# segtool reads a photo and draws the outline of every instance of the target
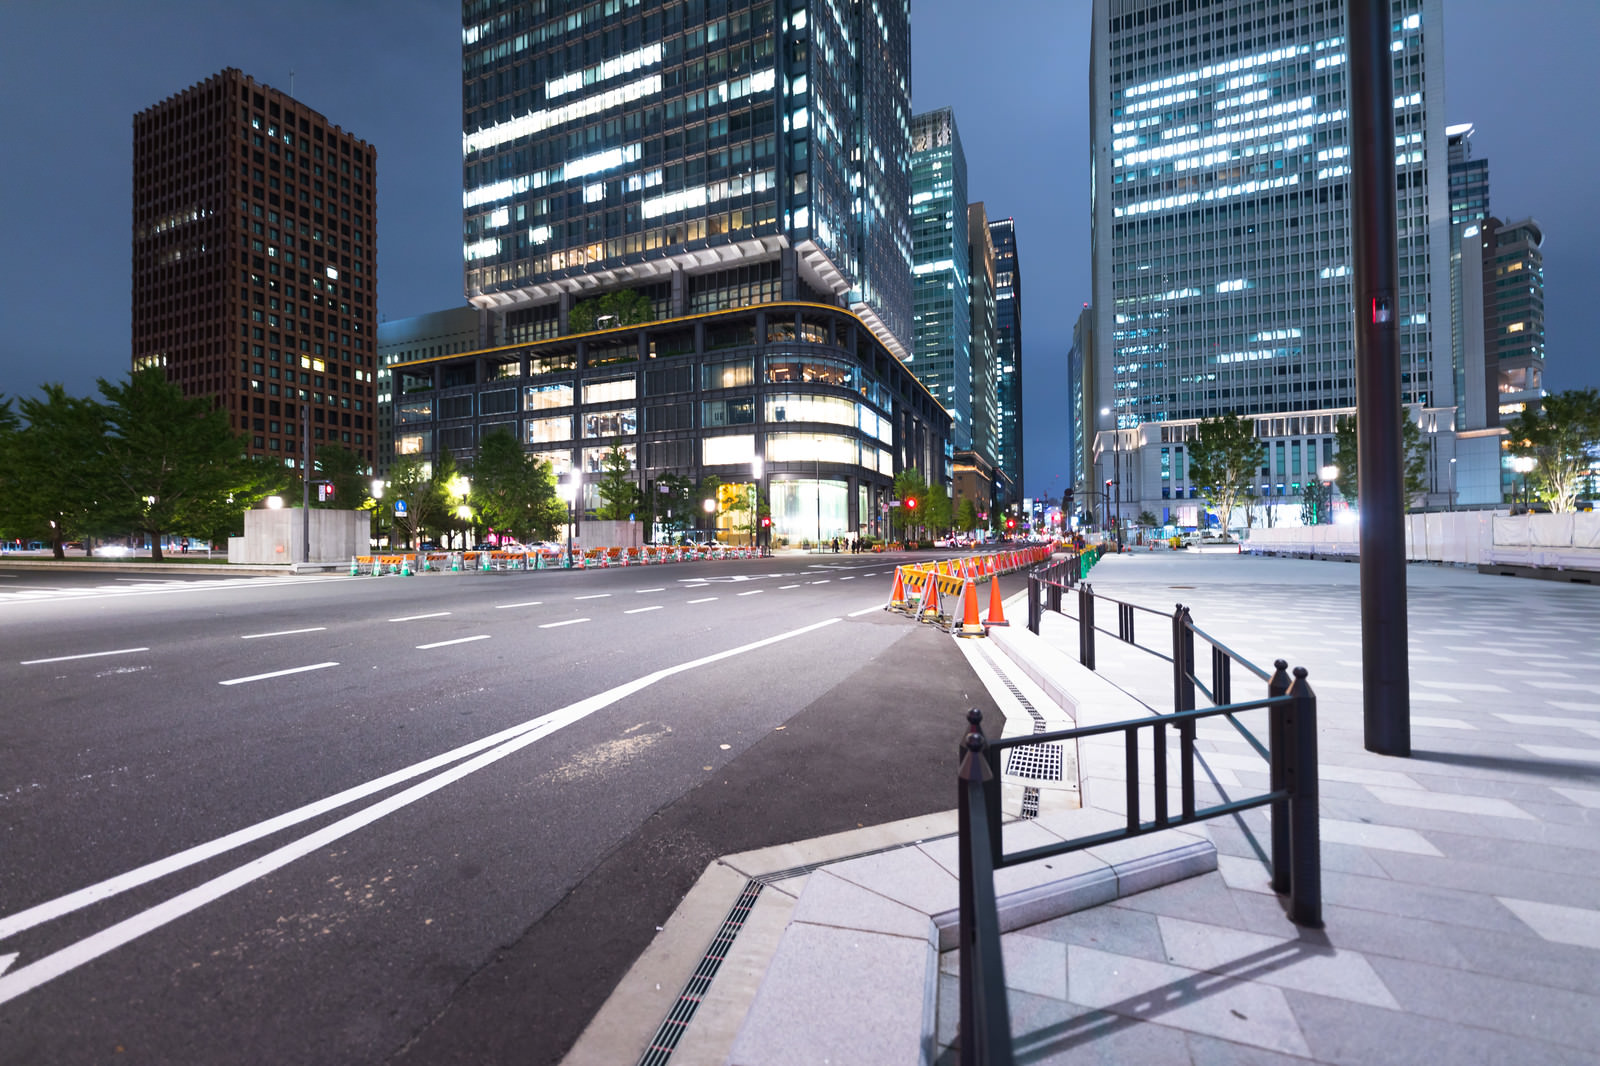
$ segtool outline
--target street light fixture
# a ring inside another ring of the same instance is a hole
[[[1449,493],[1448,510],[1453,511],[1454,507],[1456,491],[1455,486],[1455,465],[1457,461],[1456,457],[1449,458]]]
[[[751,460],[752,489],[752,504],[750,513],[751,533],[752,543],[756,550],[759,557],[762,549],[761,540],[760,501],[760,483],[764,470],[764,464],[761,456],[756,456]]]
[[[568,509],[566,567],[571,568],[573,564],[573,531],[575,515],[575,502],[577,498],[580,481],[580,473],[574,468],[566,480],[560,483],[559,496],[567,503]]]
[[[715,498],[707,498],[702,501],[703,510],[706,515],[708,543],[714,543],[716,531],[714,517],[717,507]]]
[[[1535,457],[1523,455],[1512,458],[1510,464],[1513,470],[1522,476],[1523,514],[1531,510],[1531,497],[1528,476],[1537,464]]]
[[[1324,506],[1318,517],[1318,524],[1332,523],[1331,508],[1333,489],[1333,483],[1340,474],[1340,468],[1332,463],[1322,467],[1319,472],[1323,483],[1324,493],[1323,492]]]

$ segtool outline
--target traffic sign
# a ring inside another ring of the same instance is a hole
[[[394,503],[394,513],[397,515],[403,515],[407,514],[407,505],[405,500],[396,500]]]

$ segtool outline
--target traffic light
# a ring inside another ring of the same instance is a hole
[[[905,501],[905,505],[908,510],[916,510],[917,502],[915,498],[909,498]]]
[[[1016,522],[1014,518],[1008,518],[1006,524],[1008,530],[1014,530],[1016,526]]]
[[[761,523],[762,527],[771,527],[771,519],[769,515],[763,515],[761,518]]]
[[[1114,483],[1114,480],[1109,478],[1105,480],[1105,485],[1108,491]]]

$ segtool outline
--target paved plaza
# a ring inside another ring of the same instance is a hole
[[[1157,552],[1108,557],[1089,575],[1096,593],[1162,609],[1188,604],[1196,625],[1266,668],[1275,657],[1306,667],[1319,703],[1324,930],[1297,930],[1268,886],[1265,812],[1207,823],[1219,870],[1006,935],[1007,982],[1019,1063],[1453,1063],[1600,1063],[1600,591],[1590,586],[1482,575],[1462,568],[1407,567],[1413,755],[1407,759],[1364,751],[1358,566],[1347,563]],[[1170,706],[1170,668],[1099,635],[1100,674],[1157,707]],[[1242,741],[1209,729],[1204,762],[1219,792],[1247,795],[1267,788],[1265,765]],[[939,1041],[946,1046],[954,1033],[956,986],[952,953],[941,975]],[[1076,624],[1048,613],[1040,636],[1053,646],[1076,653]],[[1235,700],[1258,695],[1235,674]],[[1101,607],[1098,622],[1115,630],[1115,614]],[[1154,628],[1139,636],[1160,645],[1166,634]]]

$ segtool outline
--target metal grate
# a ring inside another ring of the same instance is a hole
[[[1007,776],[1043,781],[1061,781],[1063,774],[1063,758],[1060,744],[1034,744],[1009,749],[1005,772]]]
[[[725,958],[734,939],[742,929],[764,885],[762,881],[750,880],[747,884],[711,942],[697,967],[639,1061],[639,1066],[665,1066],[703,999],[706,992]]]

